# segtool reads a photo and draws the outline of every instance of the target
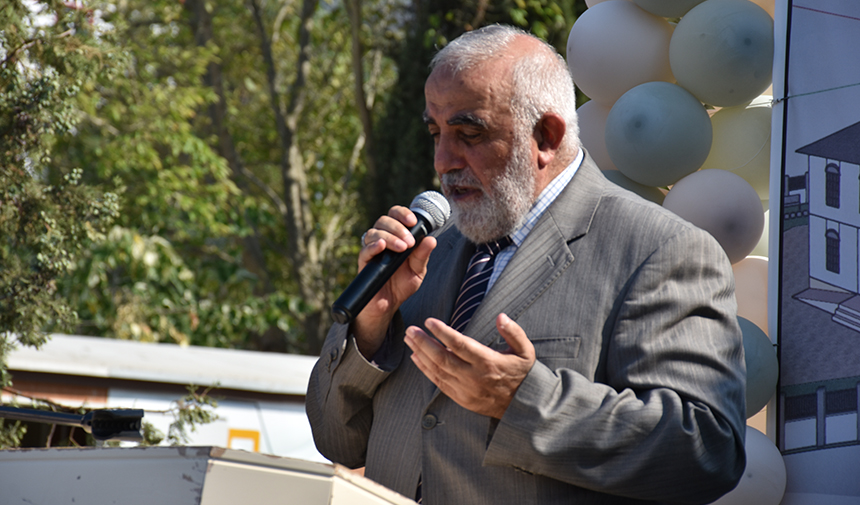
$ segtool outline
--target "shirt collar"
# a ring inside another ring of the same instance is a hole
[[[524,222],[517,230],[512,233],[511,237],[516,247],[520,247],[528,234],[547,209],[554,201],[571,180],[580,166],[584,158],[584,153],[582,148],[580,148],[576,157],[563,171],[554,178],[540,194],[538,198],[532,207],[526,215]]]

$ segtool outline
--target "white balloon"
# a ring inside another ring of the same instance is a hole
[[[711,505],[779,505],[784,495],[787,477],[785,463],[779,451],[766,435],[753,428],[748,426],[746,430],[745,452],[747,461],[745,470],[737,486],[731,491],[716,501]]]
[[[735,280],[735,291],[738,307],[738,315],[750,321],[760,328],[765,334],[769,336],[768,317],[768,259],[760,256],[748,256],[732,266]]]
[[[633,0],[638,6],[651,13],[660,16],[670,18],[675,18],[683,16],[691,9],[705,0]]]
[[[577,109],[577,114],[582,146],[586,149],[601,170],[617,170],[607,151],[605,137],[605,127],[607,118],[611,108],[594,100],[590,100]]]
[[[751,255],[764,257],[768,257],[769,245],[769,210],[765,210],[764,217],[764,227],[762,235],[757,244],[751,253]],[[768,201],[762,201],[764,208],[768,207]]]
[[[675,184],[666,196],[663,206],[683,218],[713,235],[722,246],[733,265],[745,258],[753,249],[761,236],[764,224],[764,215],[760,201],[754,189],[744,180],[731,172],[715,169],[709,169],[696,172],[682,179]]]
[[[586,0],[586,4],[588,8],[593,7],[593,6],[607,0]]]
[[[672,71],[679,84],[705,103],[718,106],[734,106],[749,102],[761,94],[771,83],[774,50],[773,19],[760,7],[747,0],[708,0],[691,9],[680,21],[674,31],[669,52]]]
[[[574,81],[583,93],[591,98],[609,106],[628,90],[640,84],[653,81],[674,82],[669,61],[669,46],[673,28],[665,19],[646,12],[627,0],[609,0],[597,4],[585,11],[575,22],[569,34],[567,45],[567,61]]]
[[[773,18],[775,11],[775,0],[751,0],[752,2],[761,7]]]
[[[711,116],[713,131],[713,141],[709,155],[702,168],[713,168],[731,171],[745,179],[756,191],[761,199],[767,200],[769,196],[770,153],[772,96],[760,96],[749,104],[732,107],[722,108]]]

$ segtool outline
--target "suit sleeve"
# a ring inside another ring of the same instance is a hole
[[[373,418],[373,398],[380,385],[385,381],[402,358],[403,352],[402,340],[396,340],[387,356],[389,363],[381,367],[367,361],[360,353],[353,338],[348,333],[348,325],[335,324],[329,331],[319,359],[311,373],[306,399],[306,408],[316,446],[320,453],[330,460],[352,468],[364,466],[367,452],[367,445]],[[398,311],[389,331],[389,335],[404,326]]]
[[[595,382],[570,369],[552,370],[537,361],[494,431],[483,464],[514,467],[604,493],[671,503],[708,503],[734,488],[745,467],[744,437],[745,429],[744,395],[745,379],[742,338],[737,321],[732,268],[718,243],[702,231],[689,229],[667,240],[637,268],[620,297],[621,306],[614,324],[607,325],[611,334],[605,354],[605,383]]]

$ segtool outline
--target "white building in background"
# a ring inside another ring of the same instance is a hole
[[[9,354],[8,365],[14,381],[11,391],[4,391],[0,400],[7,404],[13,397],[13,390],[28,396],[47,399],[70,407],[105,408],[138,408],[146,410],[144,419],[166,434],[174,417],[167,412],[175,401],[185,395],[188,384],[204,387],[218,385],[210,394],[218,399],[217,420],[190,433],[189,445],[231,448],[321,462],[328,462],[315,448],[304,406],[307,383],[316,357],[212,348],[145,343],[81,336],[54,335],[41,349],[22,347]],[[17,396],[17,401],[26,403],[26,397]]]

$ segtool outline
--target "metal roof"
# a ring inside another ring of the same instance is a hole
[[[317,357],[191,346],[183,347],[173,344],[136,342],[93,337],[54,334],[46,344],[39,349],[20,345],[8,355],[8,370],[166,383],[185,385],[211,386],[217,383],[222,388],[278,394],[305,395],[311,370]]]

